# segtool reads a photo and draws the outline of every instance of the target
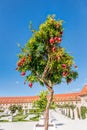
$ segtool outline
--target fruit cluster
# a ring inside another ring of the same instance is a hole
[[[19,70],[20,67],[24,67],[22,66],[26,63],[27,59],[30,61],[31,61],[31,57],[29,55],[27,58],[25,57],[22,58],[18,61],[16,70]],[[21,73],[21,76],[25,76],[26,74],[25,70],[24,72],[23,70]],[[31,88],[32,88],[32,84],[31,82],[27,85]],[[26,82],[23,83],[26,84]]]
[[[49,41],[52,46],[54,43],[60,43],[62,41],[61,37],[59,37],[55,36],[55,37],[50,39]]]
[[[62,74],[63,77],[65,77],[69,74],[68,73],[66,70],[66,64],[62,64],[62,67],[64,70]]]
[[[18,60],[17,66],[19,67],[23,66],[24,63],[26,59],[25,58],[24,56],[19,62]]]

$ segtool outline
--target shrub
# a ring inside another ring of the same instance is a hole
[[[0,112],[4,112],[4,110],[0,110]]]
[[[39,121],[39,116],[35,116],[35,117],[30,118],[30,121]]]
[[[17,115],[13,117],[13,121],[15,122],[19,121],[23,121],[27,116],[28,115]]]
[[[85,106],[82,106],[81,109],[81,115],[82,119],[85,119],[86,117],[86,112],[87,110]]]
[[[0,120],[0,122],[8,122],[8,120]]]

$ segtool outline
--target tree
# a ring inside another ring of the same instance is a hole
[[[32,109],[31,108],[30,113],[33,112],[33,113],[35,116],[35,117],[39,118],[41,114],[43,114],[44,111],[46,107],[47,103],[47,99],[48,91],[41,91],[39,95],[38,94],[38,99],[37,100],[33,102]]]
[[[23,112],[22,106],[20,105],[18,105],[17,108],[18,112],[22,114]]]
[[[15,105],[11,105],[9,108],[9,109],[13,115],[16,111],[17,109],[17,106]]]
[[[34,114],[38,115],[38,117],[45,111],[47,104],[47,99],[49,95],[48,96],[48,91],[41,91],[39,95],[38,94],[39,98],[35,101],[33,103],[32,109],[36,110],[34,112]],[[51,104],[50,109],[55,109],[56,105],[52,100]]]
[[[80,110],[81,108],[81,118],[84,119],[86,118],[86,112],[87,110],[85,106],[81,106]]]
[[[33,87],[32,86],[34,82],[38,82],[42,85],[45,85],[48,90],[50,93],[50,97],[49,97],[45,112],[45,117],[44,115],[45,121],[44,119],[45,125],[45,130],[48,130],[48,126],[49,110],[50,105],[53,99],[53,92],[54,94],[53,87],[54,85],[59,84],[63,82],[67,82],[68,85],[71,81],[76,79],[78,75],[78,74],[75,69],[77,68],[73,60],[73,58],[70,54],[66,52],[65,48],[62,48],[60,43],[62,42],[63,28],[62,23],[63,25],[63,20],[56,20],[54,16],[54,15],[47,17],[46,21],[39,26],[39,30],[37,31],[32,29],[32,25],[30,26],[31,28],[30,28],[32,32],[32,36],[29,40],[25,45],[26,46],[22,47],[20,45],[21,51],[19,55],[18,54],[19,59],[18,59],[16,71],[17,69],[21,74],[21,76],[25,76],[25,81],[24,83],[28,81],[29,83],[29,87]]]
[[[47,103],[47,99],[48,91],[41,91],[39,95],[39,97],[33,104],[33,108],[34,108],[40,111],[40,112],[44,112],[44,111],[46,108]]]

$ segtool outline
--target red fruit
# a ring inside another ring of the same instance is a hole
[[[20,60],[17,64],[18,67],[22,66],[24,62]]]
[[[29,83],[29,87],[32,88],[32,83]]]
[[[21,59],[21,62],[25,62],[25,57]]]
[[[70,78],[68,80],[67,78],[67,83],[68,85],[71,81],[72,83],[72,79]]]
[[[15,69],[18,70],[18,67]]]
[[[60,34],[62,35],[63,33],[61,30]]]
[[[59,36],[57,40],[59,42],[59,44],[62,40]]]
[[[17,64],[17,66],[21,67],[19,66],[21,66],[21,62],[19,61]]]
[[[74,68],[78,68],[78,66],[76,65],[74,65]]]
[[[25,72],[21,72],[21,76],[24,76],[26,73]]]
[[[63,78],[64,77],[66,77],[68,73],[66,72],[68,71],[62,73]]]
[[[58,41],[58,37],[54,37],[54,41],[57,42]]]
[[[25,61],[25,58],[23,58],[17,63],[17,67],[18,65],[19,67],[23,65]]]
[[[53,44],[54,43],[54,39],[52,37],[50,40],[50,44]]]
[[[17,66],[16,70],[18,71],[19,69]]]
[[[62,68],[65,69],[66,69],[66,64],[62,64]]]
[[[56,48],[54,46],[52,49],[52,52],[55,52],[56,50]]]

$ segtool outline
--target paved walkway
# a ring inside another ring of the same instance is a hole
[[[54,110],[50,111],[50,116],[55,122],[56,126],[56,130],[87,130],[87,119],[83,120],[76,119],[78,120],[72,120],[62,115],[61,114],[59,111],[52,111]],[[12,123],[8,122],[10,123],[0,123],[0,130],[34,130],[34,125],[37,123],[35,122],[10,122]]]
[[[0,130],[33,130],[33,129],[35,122],[11,122],[7,123],[0,123]]]
[[[51,111],[50,114],[50,116],[52,116],[56,119],[55,122],[57,128],[55,129],[58,130],[87,130],[87,119],[83,120],[78,120],[80,119],[73,120],[69,118],[62,115],[61,114],[59,111]]]

